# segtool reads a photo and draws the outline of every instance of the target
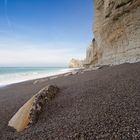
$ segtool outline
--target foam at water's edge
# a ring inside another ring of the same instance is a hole
[[[22,82],[30,80],[39,79],[37,78],[42,78],[55,75],[66,73],[71,71],[74,69],[65,68],[67,69],[62,69],[55,72],[50,72],[42,73],[36,72],[24,73],[12,74],[0,75],[0,87],[3,87],[8,85]]]

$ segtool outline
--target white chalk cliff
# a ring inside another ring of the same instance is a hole
[[[83,65],[83,61],[81,60],[72,58],[69,64],[69,68],[81,68]]]
[[[87,67],[92,65],[94,66],[99,65],[109,65],[107,64],[114,65],[119,64],[127,62],[133,63],[134,62],[140,61],[140,0],[94,0],[94,24],[93,31],[95,39],[94,38],[91,44],[87,50],[86,58],[84,63]]]

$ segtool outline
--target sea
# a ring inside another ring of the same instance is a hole
[[[21,82],[35,79],[42,78],[55,75],[60,74],[66,73],[72,71],[72,69],[64,67],[0,67],[0,87],[5,86],[12,84]]]

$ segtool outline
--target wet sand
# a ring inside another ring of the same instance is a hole
[[[109,139],[116,140],[140,140],[140,63],[136,63],[134,64],[124,64],[116,66],[108,67],[103,67],[95,71],[94,70],[76,74],[63,76],[49,80],[46,79],[34,80],[12,85],[6,87],[0,88],[0,139],[3,140],[71,140],[92,140],[96,139],[109,140]],[[8,122],[11,118],[23,104],[47,84],[53,84],[57,85],[61,90],[53,101],[49,103],[40,116],[38,122],[33,126],[20,133],[15,132],[14,130],[7,126]]]

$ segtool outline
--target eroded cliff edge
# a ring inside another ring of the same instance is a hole
[[[82,68],[83,66],[83,60],[76,59],[72,58],[69,63],[69,68]]]
[[[84,64],[86,66],[106,65],[110,64],[111,65],[119,64],[127,62],[131,62],[131,63],[140,61],[140,0],[94,0],[94,22],[93,31],[95,39],[94,38],[90,46],[88,47],[86,57]]]

